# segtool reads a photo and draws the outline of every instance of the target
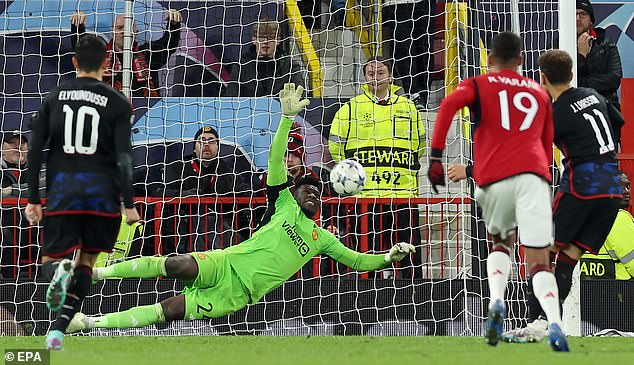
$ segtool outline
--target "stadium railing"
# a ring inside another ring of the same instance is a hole
[[[464,226],[469,224],[458,212],[471,204],[470,198],[457,198],[449,200],[438,198],[331,198],[322,199],[322,210],[315,221],[322,227],[334,226],[338,231],[338,237],[347,247],[360,252],[386,252],[396,241],[396,230],[419,229],[421,234],[420,251],[413,265],[399,268],[405,277],[435,278],[439,279],[452,278],[465,271],[471,264],[462,254],[468,247],[470,238]],[[133,243],[131,255],[163,255],[222,248],[239,243],[251,236],[264,212],[266,204],[266,197],[211,197],[163,198],[143,197],[136,199],[144,226],[142,239]],[[3,198],[2,202],[3,228],[2,255],[2,274],[5,278],[14,277],[35,277],[41,256],[42,234],[41,227],[29,227],[22,213],[27,199]],[[372,238],[372,219],[377,216],[395,213],[389,207],[402,204],[408,204],[419,209],[418,222],[413,222],[411,227],[397,226],[396,221],[389,232],[381,232]],[[354,275],[350,269],[336,264],[329,258],[316,256],[296,275],[303,277],[314,277],[324,275]],[[373,274],[361,273],[360,278],[372,278]]]

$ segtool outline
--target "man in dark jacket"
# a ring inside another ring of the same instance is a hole
[[[213,127],[204,126],[194,135],[194,154],[184,157],[183,161],[177,161],[167,164],[164,175],[165,183],[164,196],[177,197],[224,197],[251,196],[253,189],[252,183],[244,178],[245,174],[235,170],[233,160],[229,158],[219,158],[219,134]],[[169,231],[163,233],[168,237],[176,233],[180,240],[177,244],[177,252],[182,253],[224,247],[240,242],[248,237],[249,219],[247,209],[240,209],[232,204],[200,204],[196,206],[189,204],[180,204],[178,211],[179,220],[175,222],[170,220],[163,227]]]
[[[242,55],[239,64],[232,67],[231,80],[223,96],[257,97],[268,96],[275,96],[282,90],[285,83],[293,83],[297,86],[305,86],[304,76],[301,66],[293,61],[291,57],[284,52],[280,46],[282,41],[280,35],[278,21],[260,21],[254,25],[253,30],[252,43]]]
[[[594,27],[595,18],[592,3],[588,0],[576,0],[576,21],[578,40],[577,68],[578,86],[593,88],[609,100],[620,110],[620,105],[617,93],[623,73],[620,57],[616,44],[607,38],[605,29]]]
[[[0,165],[0,179],[2,190],[1,197],[17,198],[26,197],[26,176],[28,145],[27,138],[18,130],[4,132],[2,135]],[[23,217],[22,210],[14,204],[7,204],[0,209],[0,225],[2,233],[0,237],[0,277],[13,277],[16,272],[15,252],[17,246],[27,247],[28,243],[28,234],[22,234],[29,226],[28,221]]]
[[[179,43],[182,15],[177,10],[171,9],[166,12],[166,19],[168,23],[168,28],[160,39],[146,43],[142,45],[138,45],[135,39],[138,29],[135,23],[133,23],[133,34],[132,85],[132,96],[141,97],[160,97],[158,90],[158,70],[163,67],[172,53],[176,51]],[[117,16],[112,27],[111,38],[107,46],[106,68],[103,80],[118,90],[122,89],[123,50],[124,22],[124,14]],[[73,51],[79,37],[86,32],[86,15],[82,12],[77,12],[71,16],[71,40]]]
[[[219,159],[219,140],[218,133],[213,127],[205,126],[198,131],[194,138],[194,153],[185,157],[182,161],[171,162],[167,165],[165,171],[165,195],[186,197],[197,196],[223,196],[248,195],[253,188],[245,181],[240,179],[230,159]]]
[[[19,131],[11,131],[3,133],[2,140],[2,149],[0,162],[1,174],[2,197],[20,197],[21,192],[26,193],[26,188],[22,185],[26,184],[26,179],[22,178],[23,174],[27,167],[28,142],[25,136]]]

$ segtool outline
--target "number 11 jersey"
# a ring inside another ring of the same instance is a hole
[[[577,197],[583,199],[621,197],[622,190],[618,170],[618,166],[615,153],[618,142],[615,137],[614,129],[619,128],[624,123],[620,112],[602,96],[592,89],[586,88],[570,88],[561,94],[553,105],[555,136],[555,143],[565,156],[563,162],[565,168],[558,191],[564,193],[571,193]]]
[[[132,119],[132,107],[128,100],[120,93],[106,84],[94,78],[81,77],[66,82],[49,93],[30,123],[33,133],[29,155],[29,202],[38,204],[40,199],[36,183],[34,188],[33,184],[41,166],[43,151],[47,141],[49,146],[46,160],[47,190],[47,206],[46,215],[65,214],[91,214],[107,216],[115,216],[120,214],[121,195],[122,189],[131,190],[131,181],[121,181],[117,167],[118,157],[121,153],[131,157],[130,135]]]

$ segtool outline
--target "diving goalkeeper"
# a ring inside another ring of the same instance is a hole
[[[406,243],[396,243],[387,254],[362,254],[347,248],[331,233],[317,226],[312,219],[319,209],[319,182],[310,178],[304,178],[297,181],[294,193],[290,192],[284,163],[289,131],[294,118],[310,102],[306,99],[300,100],[304,89],[291,83],[285,85],[279,96],[283,114],[270,149],[267,183],[268,206],[264,217],[252,237],[237,245],[228,248],[169,257],[144,257],[93,270],[93,279],[98,280],[109,278],[150,278],[165,276],[183,280],[187,285],[181,294],[153,305],[135,307],[128,310],[95,317],[88,317],[80,312],[76,314],[67,329],[69,333],[92,328],[130,328],[177,320],[210,319],[230,314],[258,301],[266,294],[281,285],[313,257],[320,254],[326,254],[339,262],[356,270],[365,271],[381,269],[415,251],[414,246]]]

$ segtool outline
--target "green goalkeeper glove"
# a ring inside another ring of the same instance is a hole
[[[296,88],[294,83],[284,83],[284,88],[280,91],[279,96],[283,115],[292,119],[311,102],[307,99],[302,99],[304,89],[301,85]]]
[[[391,263],[396,262],[401,260],[411,253],[416,251],[414,245],[407,243],[401,242],[396,244],[391,248],[389,252],[385,254],[385,261]]]

